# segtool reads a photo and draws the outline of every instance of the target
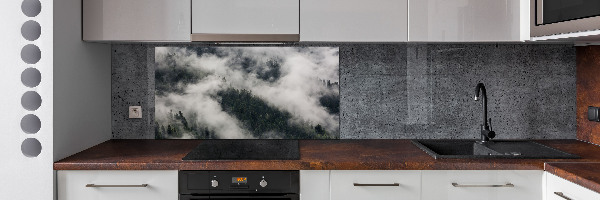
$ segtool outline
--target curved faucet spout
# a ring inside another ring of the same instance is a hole
[[[482,112],[483,122],[481,125],[482,125],[484,129],[487,129],[488,128],[487,119],[487,98],[486,89],[483,83],[478,83],[476,87],[476,91],[474,99],[475,101],[479,101],[479,99],[482,99],[482,103],[483,113]],[[481,98],[480,95],[480,91],[481,93]]]
[[[479,99],[482,99],[482,106],[483,110],[482,114],[483,122],[481,125],[481,142],[486,142],[495,137],[495,132],[491,130],[490,131],[490,126],[488,124],[487,119],[487,96],[485,87],[483,83],[478,83],[476,87],[476,91],[474,99],[475,101],[479,101]]]

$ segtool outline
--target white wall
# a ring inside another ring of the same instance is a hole
[[[112,135],[111,130],[111,57],[109,44],[88,43],[82,42],[81,21],[81,0],[54,0],[54,7],[54,86],[54,160],[56,161],[110,139]]]
[[[110,61],[110,45],[81,43],[81,0],[57,0],[53,1],[41,0],[41,12],[36,16],[28,17],[21,10],[22,0],[11,0],[9,1],[0,1],[0,23],[2,27],[0,35],[0,83],[2,92],[0,98],[0,138],[0,199],[52,199],[54,195],[54,181],[53,162],[107,140],[111,138],[110,103],[111,94]],[[29,42],[21,34],[21,25],[28,20],[34,20],[41,25],[41,37]],[[41,72],[41,83],[33,88],[26,87],[21,81],[21,72],[30,67],[37,69]],[[21,49],[28,44],[37,45],[41,51],[41,58],[38,63],[28,64],[21,59]],[[21,96],[28,91],[38,92],[42,99],[41,107],[31,111],[25,109],[21,104]],[[21,119],[28,114],[33,114],[39,117],[41,122],[41,129],[33,134],[27,134],[21,128]],[[26,139],[37,139],[41,145],[41,153],[35,157],[26,157],[21,150],[21,144]]]
[[[42,9],[38,16],[28,17],[21,11],[22,0],[5,0],[0,2],[0,57],[0,125],[1,129],[0,134],[0,199],[4,200],[31,199],[42,200],[53,199],[53,172],[52,168],[53,160],[53,98],[53,72],[52,68],[53,58],[52,43],[53,31],[52,11],[53,6],[52,1],[41,0]],[[34,20],[41,25],[41,37],[33,41],[26,40],[21,34],[21,25],[28,20]],[[28,111],[21,106],[21,96],[27,91],[35,91],[42,97],[41,107],[33,111]],[[30,88],[21,83],[21,72],[30,67],[38,69],[42,76],[41,82],[38,86]],[[41,123],[40,130],[34,134],[26,134],[21,128],[20,124],[22,117],[28,114],[34,114],[40,118]],[[41,51],[41,59],[37,63],[27,64],[22,60],[20,54],[23,47],[29,44],[37,45]],[[39,140],[41,147],[41,153],[35,157],[26,157],[21,151],[21,145],[24,140],[29,138]]]

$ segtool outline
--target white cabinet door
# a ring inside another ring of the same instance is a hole
[[[354,171],[333,170],[331,173],[330,188],[331,196],[331,200],[395,200],[399,199],[406,200],[416,200],[420,199],[421,178],[421,171],[385,171],[381,170],[373,171],[368,170]]]
[[[600,199],[600,194],[578,185],[574,183],[561,178],[555,175],[545,172],[546,179],[545,200],[563,200],[567,199],[576,200],[595,200]]]
[[[299,34],[299,0],[192,0],[192,33],[209,34]]]
[[[88,41],[190,41],[190,29],[191,11],[190,0],[87,0],[83,0],[83,40]]]
[[[363,0],[301,0],[300,41],[338,41],[361,42],[398,42],[407,41],[408,31],[408,12],[407,8],[408,0],[371,0],[367,1]]]
[[[178,200],[178,172],[174,170],[139,171],[131,170],[116,170],[112,171],[98,170],[67,170],[57,172],[57,190],[58,200],[130,200],[134,199],[153,200]],[[89,187],[88,184],[93,184],[97,187]],[[143,184],[148,184],[144,187],[138,187]]]
[[[330,198],[329,184],[330,172],[329,170],[300,170],[300,200],[329,200]]]
[[[442,171],[434,170],[422,172],[422,200],[490,200],[511,199],[542,200],[542,179],[543,171],[531,170],[446,170]]]
[[[413,0],[409,2],[409,41],[457,42],[464,41],[521,41],[530,39],[530,31],[529,0]]]

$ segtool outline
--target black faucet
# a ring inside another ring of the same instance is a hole
[[[481,143],[489,142],[490,140],[491,139],[495,137],[495,132],[491,130],[491,118],[489,119],[490,123],[490,124],[488,124],[487,111],[487,98],[486,91],[485,87],[483,83],[478,83],[476,87],[476,94],[474,98],[475,102],[482,98],[480,98],[480,90],[483,98],[482,103],[483,111],[482,115],[483,119],[483,123],[481,125]]]

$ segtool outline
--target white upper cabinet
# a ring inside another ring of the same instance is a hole
[[[374,42],[405,42],[408,38],[408,4],[407,0],[302,0],[300,8],[300,40],[305,41]]]
[[[192,0],[192,41],[298,41],[300,26],[300,0]]]
[[[409,41],[440,42],[455,42],[504,41],[522,41],[530,39],[530,6],[528,0],[410,0],[409,5]]]
[[[83,41],[189,41],[191,32],[190,23],[191,15],[190,0],[83,0]]]
[[[83,0],[83,41],[223,41],[246,42],[257,41],[276,42],[280,41],[335,42],[471,42],[521,41],[530,40],[530,0],[342,0],[125,0]]]

